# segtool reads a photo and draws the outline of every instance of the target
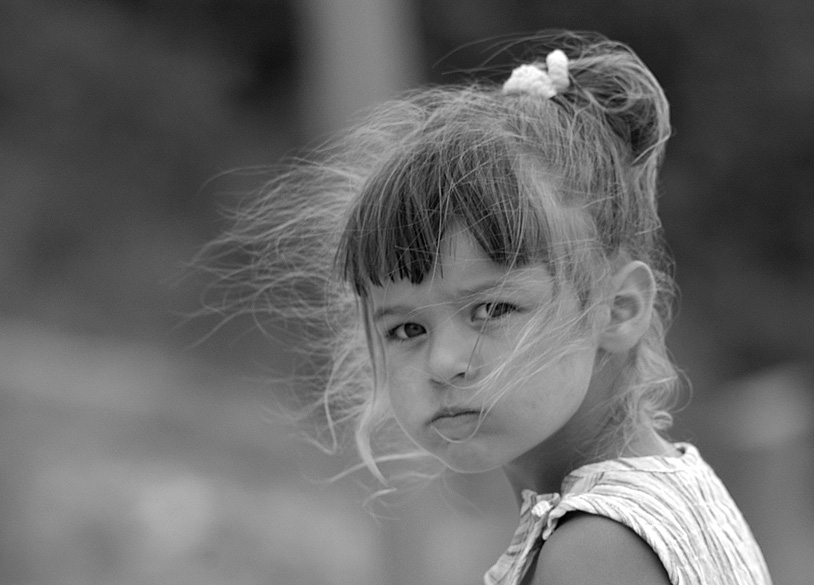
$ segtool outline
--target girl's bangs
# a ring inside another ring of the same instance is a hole
[[[428,141],[407,155],[395,156],[368,180],[349,218],[337,259],[342,274],[360,296],[365,296],[368,285],[381,286],[387,282],[405,279],[414,284],[420,284],[428,274],[441,268],[436,261],[445,236],[452,225],[466,229],[492,261],[505,266],[521,266],[531,262],[547,260],[547,238],[539,198],[532,196],[518,174],[519,161],[510,156],[506,145],[486,144],[477,145],[456,143],[439,146]]]

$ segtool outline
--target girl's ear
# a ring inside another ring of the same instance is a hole
[[[634,347],[650,326],[656,291],[655,278],[649,266],[641,261],[633,261],[623,266],[613,277],[610,304],[610,317],[607,325],[600,335],[600,347],[611,354],[627,351]]]

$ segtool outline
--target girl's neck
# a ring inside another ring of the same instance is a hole
[[[677,450],[650,426],[642,426],[620,438],[618,414],[611,406],[622,391],[621,385],[626,383],[625,368],[629,357],[625,354],[610,354],[600,351],[596,358],[590,386],[585,398],[577,411],[560,430],[543,442],[502,468],[517,498],[521,498],[521,492],[527,488],[539,494],[559,492],[563,481],[568,474],[583,465],[621,457],[662,456],[677,455]]]
[[[516,496],[520,500],[523,489],[529,489],[539,494],[560,492],[563,481],[569,473],[584,465],[621,457],[670,456],[677,456],[681,453],[669,442],[651,428],[641,430],[621,447],[605,450],[601,453],[590,452],[590,442],[586,440],[584,449],[577,449],[566,454],[542,445],[505,466],[503,470]]]
[[[569,429],[563,429],[557,435],[511,462],[502,468],[515,494],[520,499],[523,489],[529,489],[539,494],[559,492],[564,478],[571,472],[581,466],[607,458],[604,453],[598,454],[595,446],[601,438],[599,430],[592,438],[583,437],[575,438]]]

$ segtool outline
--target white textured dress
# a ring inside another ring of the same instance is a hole
[[[663,564],[673,585],[771,585],[771,579],[761,551],[740,511],[723,484],[693,445],[679,442],[676,446],[683,454],[677,457],[656,456],[623,458],[582,466],[567,476],[563,483],[561,494],[539,495],[529,490],[523,492],[520,524],[507,550],[483,578],[486,585],[519,585],[546,539],[556,530],[559,520],[568,513],[579,512],[601,515],[621,523],[634,531],[651,546]]]

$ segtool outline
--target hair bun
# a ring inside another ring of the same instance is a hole
[[[669,105],[663,90],[653,74],[633,51],[624,44],[606,40],[587,47],[579,57],[571,61],[571,75],[582,94],[591,104],[602,112],[611,130],[628,145],[635,163],[642,163],[651,153],[659,157],[670,134]]]

